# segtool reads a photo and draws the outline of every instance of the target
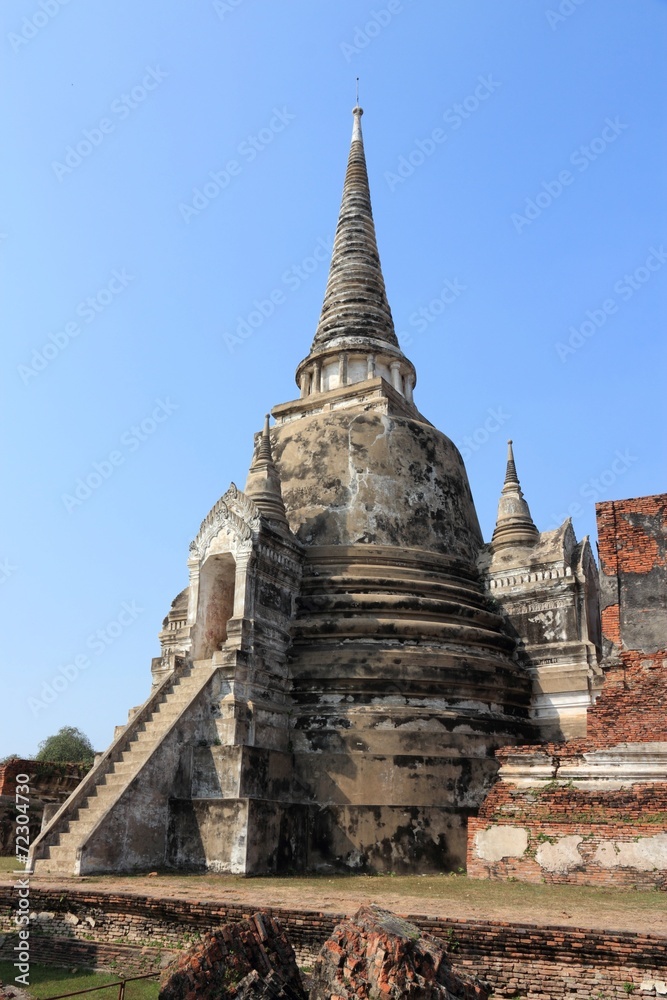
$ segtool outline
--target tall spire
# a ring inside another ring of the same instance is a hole
[[[504,484],[499,503],[497,520],[492,539],[492,547],[496,549],[516,545],[533,545],[539,538],[539,532],[532,519],[529,508],[521,489],[514,458],[512,441],[508,440],[507,466]]]
[[[391,311],[387,299],[375,234],[361,125],[362,109],[357,105],[353,110],[353,132],[329,274],[322,310],[313,344],[313,350],[344,337],[358,337],[369,338],[398,347]]]
[[[245,494],[252,499],[262,513],[270,522],[288,528],[288,524],[282,495],[279,475],[272,458],[269,430],[269,416],[267,413],[257,452],[250,467],[245,489]]]
[[[362,108],[356,105],[353,110],[353,131],[329,273],[321,314],[309,356],[298,366],[297,379],[304,395],[355,382],[380,374],[410,400],[415,380],[414,368],[400,350],[386,293],[375,234],[361,125]]]

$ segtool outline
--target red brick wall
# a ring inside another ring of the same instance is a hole
[[[644,742],[667,741],[667,653],[663,652],[649,656],[636,651],[621,652],[622,666],[608,673],[600,697],[587,713],[588,743],[608,746],[616,742]]]
[[[596,504],[599,558],[602,572],[609,576],[615,576],[622,572],[644,574],[657,567],[665,568],[664,548],[658,535],[667,531],[667,494],[644,497],[610,501]],[[656,535],[645,524],[649,520],[654,522]],[[636,514],[645,518],[643,525],[636,520]]]
[[[641,870],[631,867],[604,867],[597,862],[596,855],[600,845],[632,843],[661,834],[667,827],[667,783],[646,783],[613,790],[589,790],[573,789],[565,785],[522,788],[498,781],[484,801],[478,817],[469,819],[467,869],[470,877],[498,879],[512,878],[535,883],[598,885],[644,889],[667,889],[667,870]],[[507,857],[491,862],[477,856],[475,849],[475,834],[495,825],[519,826],[528,832],[527,850],[522,857]],[[568,835],[581,838],[577,850],[582,859],[581,865],[562,872],[548,871],[534,857],[542,844],[557,842]]]
[[[595,705],[588,712],[587,733],[593,743],[598,745],[624,741],[646,742],[667,740],[667,494],[596,504],[601,582],[601,619],[607,666],[603,690]]]
[[[0,766],[0,796],[9,796],[14,798],[16,789],[16,775],[25,774],[29,775],[30,794],[40,798],[47,794],[50,798],[57,799],[69,795],[89,769],[89,766],[83,764],[52,762],[13,758]]]

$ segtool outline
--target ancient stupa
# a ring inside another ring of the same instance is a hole
[[[465,864],[467,816],[474,814],[498,772],[492,750],[541,735],[576,735],[597,682],[596,572],[587,540],[577,544],[570,523],[541,535],[531,520],[511,456],[493,541],[484,545],[462,457],[454,444],[419,412],[414,400],[416,370],[399,346],[385,289],[375,235],[361,126],[362,109],[357,106],[342,200],[323,306],[310,352],[295,370],[300,398],[274,406],[256,445],[244,491],[232,484],[204,520],[190,550],[188,586],[175,600],[160,633],[162,656],[153,661],[153,691],[35,843],[31,859],[36,870],[87,872],[172,867],[243,873],[334,867],[419,872],[453,870]]]

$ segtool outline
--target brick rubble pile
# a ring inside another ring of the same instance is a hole
[[[488,993],[477,980],[454,972],[443,946],[435,937],[422,933],[416,925],[376,906],[367,906],[359,909],[355,916],[340,923],[322,949],[313,971],[310,992],[310,1000],[341,1000],[385,998],[391,1000],[408,997],[412,1000],[487,1000]]]
[[[182,954],[165,972],[162,978],[159,1000],[259,1000],[306,1000],[307,994],[303,987],[292,946],[280,923],[268,914],[257,912],[250,919],[225,925]]]

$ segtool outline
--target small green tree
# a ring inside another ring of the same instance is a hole
[[[95,751],[88,737],[76,727],[64,726],[57,733],[40,742],[36,759],[43,761],[82,763],[92,763]]]

